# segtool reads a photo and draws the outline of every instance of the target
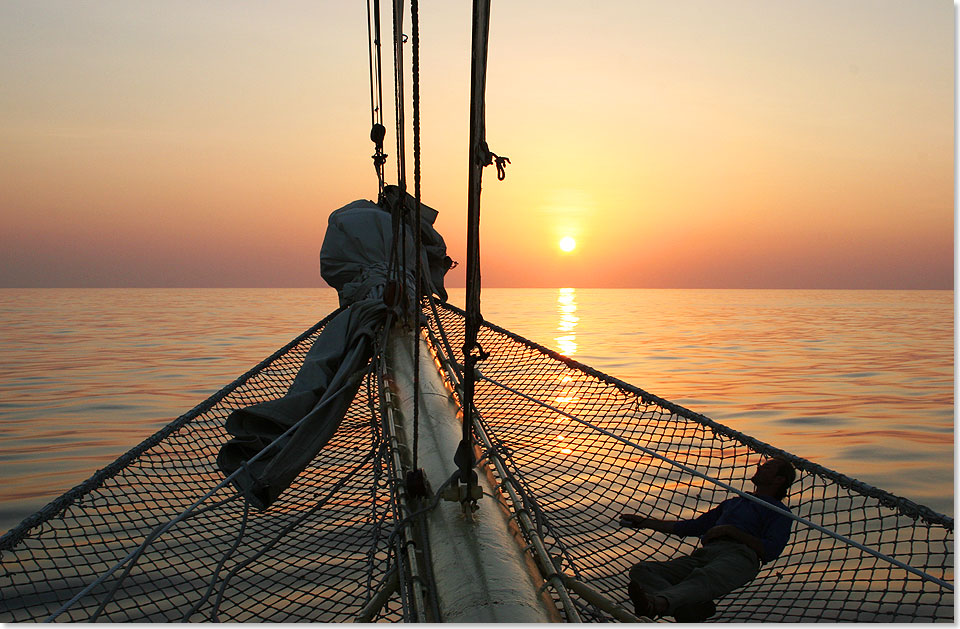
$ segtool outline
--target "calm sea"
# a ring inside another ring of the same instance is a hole
[[[484,318],[605,372],[795,454],[946,513],[953,515],[954,403],[954,291],[874,291],[567,289],[484,289]],[[0,301],[0,533],[9,528],[241,374],[337,307],[333,289],[2,289]],[[463,305],[463,290],[451,290],[451,303]]]

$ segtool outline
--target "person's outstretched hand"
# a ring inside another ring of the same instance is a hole
[[[647,518],[643,517],[638,514],[631,514],[621,513],[619,517],[619,523],[622,527],[631,528],[643,528],[647,522]]]

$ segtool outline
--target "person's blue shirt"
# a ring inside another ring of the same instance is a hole
[[[792,520],[786,516],[744,497],[738,496],[726,500],[716,507],[694,519],[678,521],[675,525],[674,533],[681,536],[702,535],[715,526],[730,525],[757,538],[762,542],[765,556],[759,558],[762,564],[778,558],[789,540]],[[777,507],[789,511],[788,507],[775,498],[763,496],[755,496]]]

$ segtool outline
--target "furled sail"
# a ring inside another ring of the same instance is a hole
[[[342,307],[367,298],[382,297],[388,278],[390,261],[394,254],[399,258],[398,268],[403,267],[402,281],[408,288],[408,297],[413,298],[412,288],[415,284],[416,254],[414,243],[413,211],[415,200],[395,186],[386,186],[382,206],[366,200],[355,201],[333,212],[329,217],[328,226],[320,252],[320,274],[327,283],[338,290]],[[424,270],[424,293],[438,295],[442,301],[446,301],[447,294],[444,288],[444,277],[452,262],[446,254],[446,244],[433,225],[439,212],[421,203],[421,222],[420,227],[423,249],[420,267]],[[405,234],[403,250],[395,252],[393,242],[394,225],[399,225],[401,233]]]
[[[421,204],[421,238],[424,245],[420,266],[415,264],[416,256],[412,226],[404,222],[414,201],[409,195],[402,195],[396,186],[386,188],[383,206],[364,200],[355,201],[331,213],[320,254],[321,276],[338,291],[342,309],[325,327],[309,351],[298,374],[284,396],[231,412],[225,426],[232,438],[221,448],[217,464],[226,477],[246,466],[245,472],[235,476],[231,482],[259,509],[268,508],[334,435],[358,390],[374,350],[375,338],[385,323],[389,309],[383,298],[400,305],[417,303],[414,293],[416,269],[424,269],[424,292],[446,298],[442,278],[451,265],[442,236],[432,227],[438,212]],[[398,301],[385,294],[393,279],[406,298]],[[290,428],[302,421],[296,431],[284,436]],[[400,224],[399,238],[394,239],[394,228]],[[265,451],[278,438],[283,440]],[[400,253],[395,243],[402,243]]]
[[[249,473],[236,475],[233,484],[258,508],[266,509],[307,465],[335,433],[358,390],[364,370],[373,352],[373,338],[381,326],[387,309],[380,299],[365,299],[342,311],[327,324],[308,353],[297,376],[284,396],[234,411],[227,419],[226,428],[232,437],[221,449],[217,462],[226,477],[247,464]],[[246,462],[293,426],[305,418],[296,431],[285,437],[282,446],[275,446],[254,462]]]

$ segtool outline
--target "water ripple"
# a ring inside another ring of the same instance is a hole
[[[786,450],[944,512],[953,513],[953,291],[760,291],[545,289],[484,289],[484,317],[542,344],[556,346],[558,338],[575,335],[575,359]],[[0,529],[6,530],[256,364],[338,306],[333,289],[3,289],[0,294],[0,451],[4,482],[0,487]],[[451,289],[451,302],[463,305],[463,289]]]

